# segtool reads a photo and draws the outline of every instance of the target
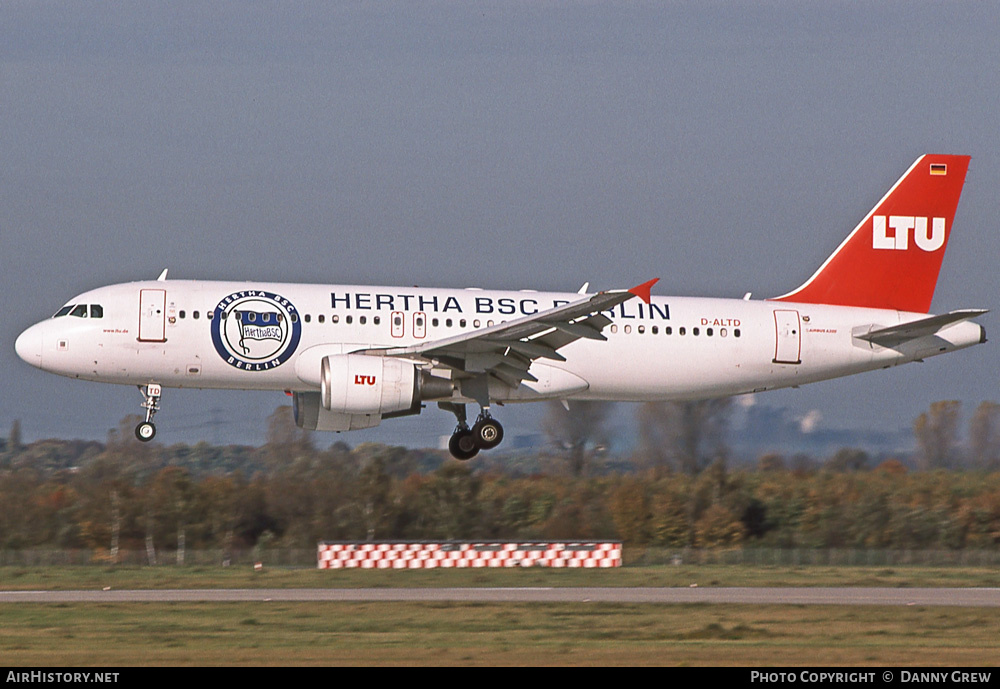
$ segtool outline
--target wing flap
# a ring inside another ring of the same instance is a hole
[[[491,338],[482,341],[497,347],[511,350],[525,355],[531,358],[545,358],[557,361],[565,361],[566,359],[553,348],[544,343],[541,339],[529,340],[520,340],[510,339],[496,340]]]
[[[561,322],[559,321],[543,321],[544,325],[551,327],[575,336],[579,338],[583,338],[595,340],[606,341],[607,339],[601,332],[604,326],[612,322],[606,316],[600,315],[596,315],[576,321]]]

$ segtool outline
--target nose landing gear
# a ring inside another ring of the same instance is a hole
[[[146,386],[139,386],[139,389],[144,398],[142,408],[146,409],[145,421],[138,424],[135,429],[135,435],[137,439],[143,442],[148,442],[155,437],[156,429],[152,421],[153,416],[159,409],[159,401],[161,394],[161,385],[152,383]]]

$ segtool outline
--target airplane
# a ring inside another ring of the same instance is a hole
[[[157,279],[101,287],[72,298],[50,318],[29,327],[16,340],[17,355],[32,366],[72,378],[138,386],[146,418],[134,428],[139,441],[152,440],[163,387],[284,391],[292,397],[296,424],[312,431],[344,431],[372,427],[387,419],[416,414],[431,401],[455,415],[457,424],[448,444],[451,454],[462,461],[499,445],[505,430],[492,414],[493,405],[544,400],[660,401],[705,399],[785,388],[916,361],[986,342],[985,329],[971,320],[988,311],[968,308],[931,316],[929,309],[971,157],[954,155],[921,155],[810,278],[786,295],[759,300],[652,296],[653,279],[629,289],[590,292],[588,283],[577,293],[343,285],[167,280],[165,269]],[[465,405],[478,404],[478,418],[469,426]]]

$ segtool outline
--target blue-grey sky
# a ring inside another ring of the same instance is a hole
[[[805,280],[920,153],[970,153],[972,161],[933,308],[998,307],[994,268],[1000,249],[994,210],[1000,172],[999,4],[995,2],[217,2],[75,3],[13,0],[0,6],[0,363],[0,436],[19,418],[27,440],[50,436],[103,438],[125,413],[138,413],[139,394],[132,388],[71,381],[30,368],[12,350],[16,334],[84,290],[115,282],[152,278],[167,266],[171,277],[551,289],[620,288],[659,276],[658,294],[762,297],[782,294]],[[820,425],[899,428],[937,399],[961,399],[968,415],[981,400],[995,400],[1000,350],[990,344],[927,362],[763,396],[760,401],[822,415]],[[262,440],[268,412],[286,399],[278,393],[167,391],[158,421],[162,441]],[[454,419],[436,410],[345,439],[403,441],[449,433]],[[543,409],[510,411],[522,432]]]

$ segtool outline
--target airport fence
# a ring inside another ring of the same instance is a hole
[[[808,567],[813,566],[888,567],[920,566],[925,567],[1000,567],[1000,549],[954,550],[819,549],[796,548],[790,549],[763,548],[715,549],[632,547],[625,545],[622,554],[624,567],[673,565],[678,566],[730,565],[755,567],[776,566]],[[112,565],[173,567],[180,566],[253,566],[258,562],[268,567],[313,568],[317,566],[317,549],[294,549],[268,548],[229,551],[215,550],[185,550],[181,556],[175,551],[157,550],[154,559],[144,550],[120,550],[114,559],[108,550],[66,549],[38,549],[0,550],[0,566],[21,567]]]
[[[119,564],[129,566],[252,566],[259,562],[271,567],[316,567],[317,558],[316,549],[286,549],[273,548],[262,551],[256,549],[232,551],[212,550],[185,550],[182,555],[175,551],[157,550],[153,557],[144,550],[120,550],[115,557],[107,550],[73,549],[69,550],[34,549],[16,550],[0,550],[0,566],[42,567],[46,566],[105,565]]]
[[[684,565],[794,566],[798,567],[823,566],[882,567],[886,566],[977,567],[1000,566],[1000,549],[928,550],[855,549],[763,548],[713,549],[628,548],[623,549],[624,566]]]

